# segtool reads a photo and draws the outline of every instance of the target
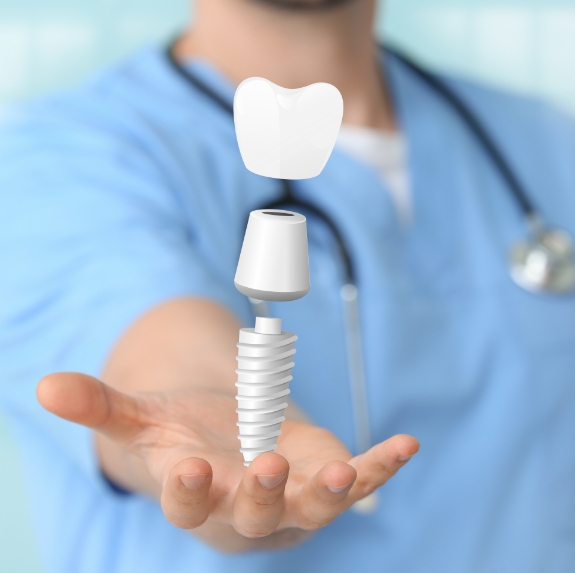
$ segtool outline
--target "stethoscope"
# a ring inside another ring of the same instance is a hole
[[[513,170],[481,122],[462,99],[440,78],[424,70],[402,55],[394,51],[387,49],[416,75],[452,106],[476,138],[508,187],[526,221],[528,232],[527,238],[513,244],[509,252],[509,272],[512,279],[520,288],[533,293],[550,294],[569,293],[575,291],[575,257],[572,237],[565,231],[547,227]],[[356,453],[366,452],[372,446],[360,325],[356,274],[350,254],[342,235],[331,217],[315,205],[296,196],[290,180],[280,180],[282,196],[258,209],[276,209],[288,205],[298,207],[320,219],[330,230],[336,242],[341,260],[344,279],[340,292],[344,313],[350,388],[352,397]],[[173,44],[167,48],[167,57],[174,70],[188,83],[233,117],[233,104],[215,92],[176,60],[173,54]],[[355,509],[361,513],[370,513],[377,505],[377,497],[373,494],[356,505]],[[266,302],[251,300],[256,316],[267,315]]]

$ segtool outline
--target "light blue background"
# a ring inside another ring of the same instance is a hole
[[[378,18],[378,32],[410,51],[432,66],[452,71],[496,85],[527,93],[540,94],[575,112],[575,0],[389,0]],[[99,69],[129,53],[143,43],[167,38],[184,25],[189,12],[187,0],[17,0],[0,0],[0,104],[72,85],[91,71]],[[22,485],[18,454],[0,418],[0,573],[35,573],[40,571]],[[45,468],[38,468],[36,479],[40,479]]]

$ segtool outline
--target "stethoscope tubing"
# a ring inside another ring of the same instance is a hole
[[[356,453],[362,453],[368,450],[372,444],[369,408],[366,385],[356,272],[350,253],[342,234],[332,218],[322,209],[295,194],[292,182],[288,180],[280,180],[282,195],[259,208],[264,209],[284,208],[288,205],[303,209],[310,214],[315,216],[327,225],[335,238],[342,264],[344,277],[340,294],[343,304],[350,386],[353,408]],[[508,187],[528,222],[536,224],[539,219],[534,205],[519,179],[493,139],[473,112],[447,84],[437,76],[422,69],[408,58],[393,49],[385,49],[397,58],[430,87],[450,104],[476,137]],[[233,103],[224,98],[205,84],[175,59],[172,43],[166,51],[167,58],[175,72],[189,84],[228,114],[233,117]],[[259,301],[251,301],[255,313],[259,315],[267,314],[267,305]]]

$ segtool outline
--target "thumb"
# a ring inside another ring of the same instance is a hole
[[[145,426],[142,418],[138,399],[115,390],[92,377],[84,374],[74,373],[55,373],[44,377],[38,384],[36,393],[39,403],[48,411],[64,419],[93,429],[100,432],[117,441],[128,441]]]

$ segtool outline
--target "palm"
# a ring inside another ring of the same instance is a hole
[[[145,418],[139,421],[140,429],[125,446],[147,459],[150,472],[159,480],[166,470],[164,466],[179,457],[198,457],[207,460],[213,468],[215,486],[213,498],[215,512],[219,513],[221,506],[237,488],[242,479],[245,469],[239,448],[236,408],[235,400],[225,395],[203,391],[180,391],[142,396],[142,414]],[[290,465],[290,473],[285,492],[286,497],[295,496],[302,485],[328,463],[335,460],[348,462],[352,457],[348,450],[331,432],[308,424],[287,420],[283,425],[276,452],[286,458]]]
[[[276,452],[286,458],[290,465],[290,474],[286,489],[286,496],[295,494],[297,489],[304,483],[308,481],[323,467],[328,463],[336,460],[344,462],[348,462],[352,457],[346,447],[329,431],[311,425],[288,421],[284,424]]]

